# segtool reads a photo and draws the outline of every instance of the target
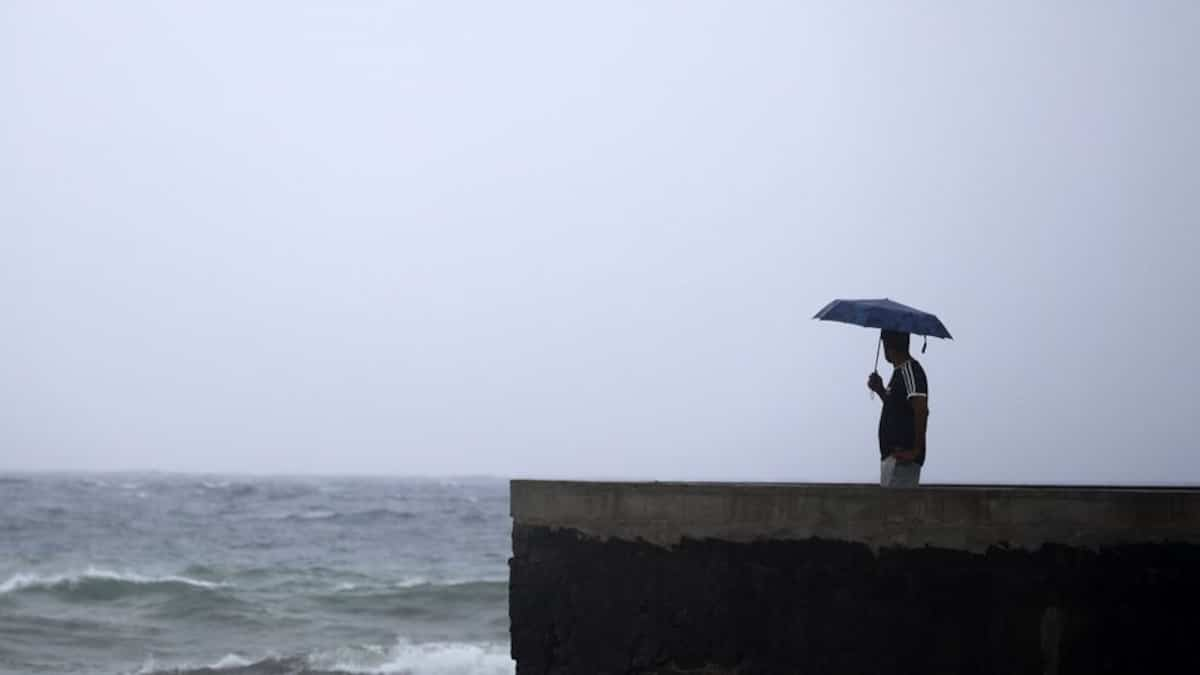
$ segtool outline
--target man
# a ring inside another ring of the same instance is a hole
[[[922,367],[909,353],[909,334],[884,330],[881,335],[886,360],[893,364],[894,368],[888,387],[884,388],[882,380],[877,371],[868,377],[868,387],[881,397],[882,405],[878,434],[881,459],[881,487],[917,487],[926,453],[926,430],[928,414],[928,388],[926,376]]]

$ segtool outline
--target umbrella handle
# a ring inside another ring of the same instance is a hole
[[[881,346],[882,342],[881,336],[877,342],[877,351],[875,359],[875,367],[873,372],[876,373],[878,372],[878,364],[880,353]],[[874,392],[870,390],[869,395],[869,400],[874,400],[875,396]]]

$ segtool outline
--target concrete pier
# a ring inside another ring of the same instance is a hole
[[[516,481],[512,483],[513,548],[510,579],[511,648],[520,675],[562,673],[1079,673],[1200,672],[1200,654],[1190,627],[1200,603],[1200,489],[939,486],[900,491],[860,485],[616,483]]]

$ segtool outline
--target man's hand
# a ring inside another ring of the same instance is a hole
[[[881,376],[876,372],[874,372],[869,375],[867,383],[868,388],[877,394],[882,398],[886,393]]]
[[[915,462],[918,457],[918,451],[914,449],[915,450],[894,450],[890,456],[898,463],[904,463]]]

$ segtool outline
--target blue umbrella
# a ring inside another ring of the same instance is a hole
[[[883,299],[849,300],[838,299],[830,302],[812,318],[822,320],[837,321],[861,326],[934,337],[953,339],[942,322],[934,315],[885,298]],[[878,366],[879,348],[877,343],[876,370]]]

